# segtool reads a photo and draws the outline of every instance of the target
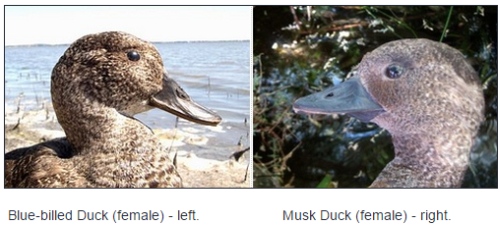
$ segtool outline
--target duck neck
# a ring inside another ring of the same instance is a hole
[[[460,187],[469,161],[469,155],[473,142],[474,135],[469,135],[465,137],[463,131],[462,133],[457,130],[455,134],[449,134],[445,137],[445,133],[403,135],[399,136],[393,135],[393,142],[395,149],[395,158],[384,169],[372,186],[373,187]]]
[[[113,108],[94,106],[76,107],[71,109],[59,110],[55,107],[58,119],[66,134],[68,140],[72,145],[75,150],[74,155],[95,154],[97,153],[102,154],[110,153],[111,154],[124,153],[128,151],[149,151],[152,149],[158,149],[159,144],[154,137],[151,130],[139,121],[135,119],[121,114]]]
[[[393,136],[393,141],[395,148],[395,158],[405,158],[405,160],[414,161],[419,161],[420,165],[441,165],[448,168],[455,167],[466,167],[469,160],[469,155],[473,142],[473,135],[468,135],[465,137],[463,132],[455,131],[459,134],[454,134],[444,135],[444,133],[419,135],[417,134],[405,136]]]

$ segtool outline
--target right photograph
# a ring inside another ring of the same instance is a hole
[[[498,188],[498,89],[497,84],[498,66],[498,6],[258,6],[253,8],[253,125],[253,187],[261,188]]]

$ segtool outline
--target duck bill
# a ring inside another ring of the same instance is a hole
[[[149,102],[150,105],[168,112],[182,118],[199,124],[215,126],[220,123],[222,119],[219,115],[203,106],[193,101],[185,91],[172,79],[166,76],[166,73],[163,78],[163,89],[157,94],[152,97]]]
[[[293,108],[296,113],[311,114],[329,114],[344,113],[356,118],[364,122],[368,122],[384,111],[384,110],[369,94],[361,83],[359,77],[353,77],[340,84],[329,88],[328,88],[323,91],[300,98],[294,103]]]

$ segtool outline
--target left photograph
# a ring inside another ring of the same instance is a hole
[[[251,7],[110,6],[5,6],[5,17],[5,94],[5,141],[4,188],[251,188],[250,117],[250,63]],[[62,21],[73,26],[61,26]]]

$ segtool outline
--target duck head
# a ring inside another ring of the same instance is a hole
[[[374,122],[391,133],[395,153],[395,157],[382,171],[370,187],[460,187],[469,161],[469,156],[476,134],[483,119],[484,102],[479,77],[460,52],[444,44],[424,39],[406,39],[387,43],[365,55],[355,71],[353,77],[336,86],[297,100],[293,108],[298,112],[323,114],[344,113],[368,122]]]
[[[110,108],[115,110],[119,113],[130,117],[134,115],[154,108],[158,108],[190,121],[201,124],[216,126],[222,118],[212,111],[194,102],[184,90],[172,79],[167,75],[160,55],[155,47],[151,44],[127,33],[119,32],[104,32],[84,36],[73,43],[67,50],[53,69],[51,81],[51,92],[54,107],[59,120],[64,127],[64,120],[71,124],[70,120],[77,115],[85,116],[92,113],[86,113],[99,108]]]
[[[464,57],[459,51],[444,44],[425,39],[405,39],[387,43],[365,55],[355,70],[354,76],[340,84],[320,92],[299,99],[294,103],[293,107],[296,112],[316,114],[323,114],[344,113],[357,118],[365,122],[374,122],[386,129],[393,135],[424,133],[446,129],[460,129],[476,131],[483,117],[484,100],[479,79],[475,71],[466,61]]]

